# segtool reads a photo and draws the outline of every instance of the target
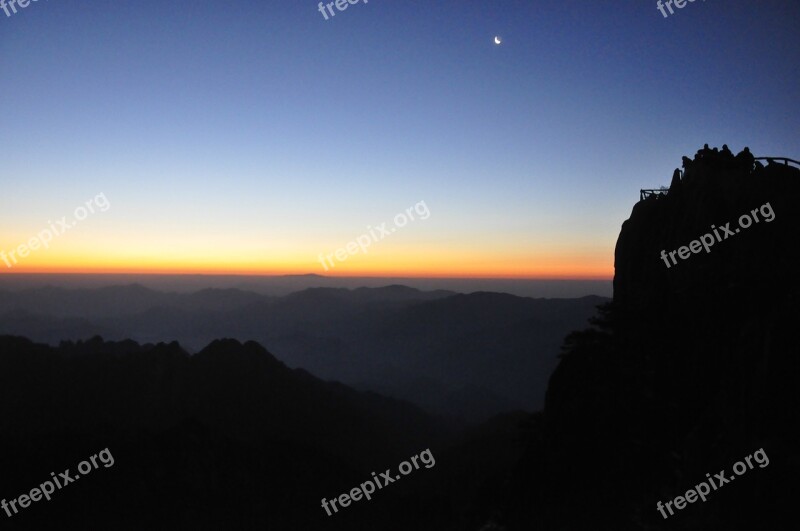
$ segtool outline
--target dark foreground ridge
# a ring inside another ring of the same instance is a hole
[[[115,460],[113,468],[104,468],[10,517],[0,511],[0,521],[6,529],[124,530],[157,529],[308,529],[456,529],[479,527],[500,486],[521,454],[518,431],[527,414],[510,414],[455,438],[451,428],[412,405],[372,393],[357,392],[341,384],[325,382],[300,369],[291,370],[257,343],[219,339],[191,357],[177,343],[142,346],[132,341],[108,342],[98,338],[85,342],[63,342],[58,348],[37,344],[20,337],[0,336],[0,419],[1,499],[14,500],[70,466],[74,475],[78,462],[107,447]],[[331,517],[321,508],[320,501],[346,491],[427,448],[436,456],[437,466],[401,479],[383,494]]]
[[[568,336],[560,364],[550,380],[543,417],[504,505],[503,518],[509,529],[585,530],[666,529],[719,530],[787,529],[786,523],[796,521],[800,459],[798,381],[800,374],[800,349],[797,268],[800,258],[797,244],[800,233],[800,170],[777,162],[764,166],[751,159],[705,148],[681,176],[678,171],[668,193],[638,202],[623,227],[617,244],[614,300],[603,311],[594,328]],[[708,501],[690,504],[665,520],[657,510],[657,503],[672,499],[762,447],[772,462],[709,496]],[[678,249],[728,223],[737,228],[739,218],[769,202],[775,219],[754,224],[730,237],[667,268],[660,252]]]
[[[336,492],[345,478],[360,479],[379,464],[399,462],[401,457],[439,443],[444,432],[414,406],[318,380],[302,370],[289,370],[258,344],[226,340],[216,341],[190,358],[176,343],[143,347],[133,342],[107,343],[98,338],[87,342],[63,343],[58,349],[35,344],[21,338],[0,337],[0,394],[5,412],[0,419],[3,455],[2,496],[10,499],[49,479],[50,473],[76,463],[91,449],[110,447],[116,460],[115,467],[59,493],[58,499],[32,507],[8,520],[3,512],[0,521],[33,529],[53,523],[64,529],[253,529],[255,522],[318,528],[317,500],[323,493]]]

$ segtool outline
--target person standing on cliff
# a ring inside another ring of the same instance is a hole
[[[676,168],[674,171],[671,183],[669,189],[670,193],[674,192],[679,188],[681,183],[682,173],[680,169]]]

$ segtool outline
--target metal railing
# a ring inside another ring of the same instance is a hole
[[[640,189],[640,202],[651,197],[664,196],[668,194],[669,190],[668,188],[661,188],[657,189]],[[792,164],[800,168],[800,161],[784,157],[754,157],[754,160],[759,161],[767,161],[768,163],[777,162],[775,163],[781,162],[787,166]]]
[[[774,161],[779,162],[777,161],[783,162],[783,164],[788,166],[790,162],[791,163],[799,167],[800,167],[800,162],[796,161],[796,160],[784,157],[758,157],[753,160],[765,161],[770,162]]]
[[[641,201],[653,196],[667,195],[669,190],[666,188],[661,188],[657,189],[640,189],[640,201]]]

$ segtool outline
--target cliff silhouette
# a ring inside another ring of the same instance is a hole
[[[508,501],[499,512],[510,529],[586,530],[663,529],[787,529],[787,523],[797,520],[792,510],[798,495],[797,478],[800,473],[797,384],[800,377],[797,267],[800,255],[796,244],[800,235],[800,171],[792,165],[754,160],[747,150],[737,155],[705,146],[693,160],[684,156],[684,171],[677,170],[669,190],[643,195],[622,227],[615,251],[614,301],[604,306],[590,329],[570,334],[565,341],[560,362],[549,383],[544,414],[538,419],[525,457],[508,489]],[[733,464],[763,447],[771,465],[753,471],[665,520],[656,508],[657,501],[668,502],[724,468],[729,474]],[[664,261],[661,252],[676,250],[728,223],[733,235],[683,259]],[[739,228],[739,218],[768,203],[774,212],[774,219]]]

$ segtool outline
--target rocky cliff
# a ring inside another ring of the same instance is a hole
[[[800,474],[799,403],[796,388],[800,376],[797,292],[798,236],[800,232],[800,171],[788,164],[755,161],[748,151],[737,154],[705,147],[692,159],[684,158],[684,172],[676,172],[668,192],[654,193],[637,203],[622,227],[615,253],[614,301],[603,308],[592,329],[569,335],[559,366],[550,380],[544,413],[531,439],[528,455],[510,489],[505,521],[509,529],[528,529],[531,522],[549,530],[614,529],[784,529],[799,492],[795,478]],[[708,498],[664,518],[655,504],[668,502],[718,472],[761,449],[770,457],[769,467],[753,469],[733,485],[727,485]]]

